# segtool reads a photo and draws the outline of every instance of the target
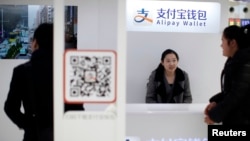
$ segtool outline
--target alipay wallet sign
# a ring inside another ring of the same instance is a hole
[[[138,31],[161,32],[185,32],[208,33],[219,33],[220,23],[221,7],[220,3],[214,2],[201,2],[179,1],[141,1],[127,0],[127,31]]]

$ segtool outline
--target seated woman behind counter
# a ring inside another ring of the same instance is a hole
[[[170,49],[166,49],[162,54],[160,63],[156,69],[152,71],[147,84],[146,101],[146,103],[192,103],[192,97],[190,87],[188,74],[183,70],[178,67],[179,57],[177,53],[174,50]]]

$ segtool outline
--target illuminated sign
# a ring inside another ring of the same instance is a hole
[[[231,25],[244,26],[250,24],[250,19],[246,19],[234,18],[229,18],[229,25]]]
[[[220,25],[220,16],[221,14],[220,9],[220,4],[215,2],[199,2],[177,1],[139,1],[127,0],[127,31],[141,31],[164,32],[188,32],[211,33],[218,33]]]
[[[232,25],[236,25],[241,26],[241,19],[237,18],[229,18],[229,25],[231,26]]]
[[[244,26],[250,24],[250,19],[241,19],[241,26]]]

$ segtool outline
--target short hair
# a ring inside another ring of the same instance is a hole
[[[243,33],[240,26],[235,25],[231,25],[231,26],[226,27],[223,32],[224,39],[225,37],[228,41],[228,44],[231,40],[235,40],[237,44],[239,49],[244,47],[244,41],[242,37],[243,37],[243,36],[242,32]]]
[[[39,25],[36,29],[33,36],[33,40],[36,39],[38,46],[39,44],[39,49],[41,49],[52,50],[53,48],[53,23],[43,23]]]

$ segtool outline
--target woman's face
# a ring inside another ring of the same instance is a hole
[[[226,39],[223,35],[222,37],[222,41],[221,45],[223,52],[223,56],[228,57],[232,57],[236,51],[238,47],[237,46],[236,40],[230,40]]]
[[[169,53],[171,54],[167,54],[164,59],[161,63],[164,67],[166,72],[169,73],[174,73],[177,67],[178,63],[178,61],[176,55],[173,53]]]

